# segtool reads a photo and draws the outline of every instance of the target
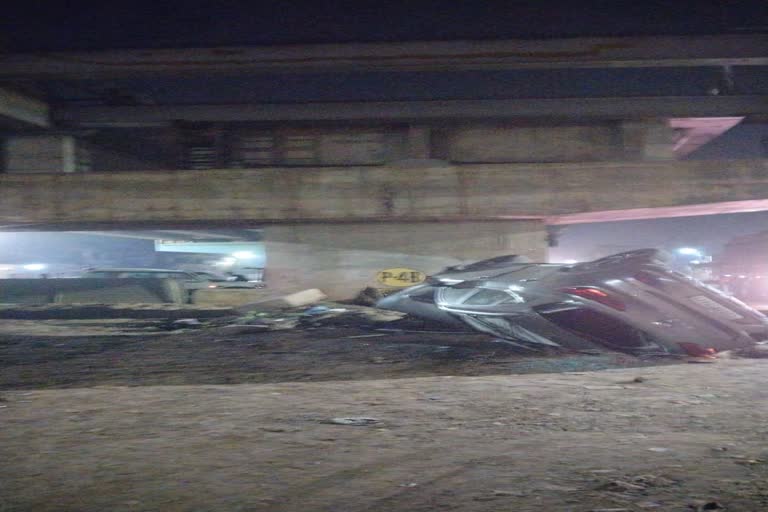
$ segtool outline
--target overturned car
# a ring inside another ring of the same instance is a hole
[[[608,348],[638,354],[683,354],[701,356],[724,350],[741,348],[768,339],[768,318],[745,304],[725,294],[667,266],[665,253],[654,249],[645,249],[617,254],[590,262],[571,265],[530,263],[513,256],[505,256],[447,269],[428,278],[426,282],[385,297],[378,302],[378,307],[400,311],[442,322],[461,322],[475,329],[529,348],[544,346],[580,349]]]

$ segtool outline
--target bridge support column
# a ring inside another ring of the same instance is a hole
[[[320,288],[333,299],[351,298],[365,286],[382,287],[376,280],[376,272],[390,268],[408,268],[431,274],[449,265],[507,254],[521,254],[535,261],[546,261],[547,237],[544,222],[537,220],[507,220],[502,221],[363,223],[276,225],[265,227],[264,234],[267,262],[266,278],[269,288],[279,291],[289,292],[312,287]]]
[[[675,130],[664,120],[652,120],[648,121],[641,121],[623,122],[622,127],[623,135],[624,157],[629,160],[635,161],[640,160],[645,161],[672,160],[676,159],[674,150],[677,137]]]

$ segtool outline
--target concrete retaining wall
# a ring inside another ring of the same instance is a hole
[[[84,278],[80,279],[0,279],[0,303],[9,304],[78,304],[163,303],[181,304],[186,302],[187,296],[182,284],[173,279],[109,279]]]

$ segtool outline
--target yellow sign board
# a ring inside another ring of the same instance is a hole
[[[394,287],[406,287],[415,285],[423,282],[426,278],[426,274],[422,272],[405,268],[393,268],[383,270],[377,273],[377,281],[385,286]]]

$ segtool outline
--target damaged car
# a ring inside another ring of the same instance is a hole
[[[447,269],[428,278],[426,282],[403,290],[381,299],[376,306],[443,322],[460,323],[527,348],[546,346],[580,350],[606,348],[637,354],[673,354],[704,356],[721,351],[745,347],[768,339],[768,318],[740,301],[671,268],[665,253],[655,249],[644,249],[617,254],[589,262],[569,265],[563,264],[531,263],[516,256],[505,256]]]

